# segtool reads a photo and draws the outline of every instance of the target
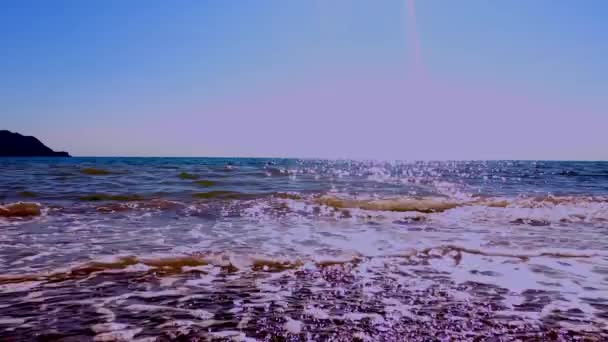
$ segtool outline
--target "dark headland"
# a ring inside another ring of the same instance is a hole
[[[18,133],[14,133],[7,130],[0,130],[0,157],[71,157],[67,152],[56,152],[45,145],[39,140],[32,136],[25,136]]]

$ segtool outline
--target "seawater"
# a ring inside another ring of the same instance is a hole
[[[419,162],[223,158],[0,158],[0,341],[51,341],[290,340],[379,341],[492,340],[608,340],[608,162],[491,161]]]

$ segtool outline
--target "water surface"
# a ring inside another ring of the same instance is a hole
[[[171,158],[0,158],[0,201],[6,210],[15,202],[29,202],[41,215],[0,217],[0,339],[13,341],[50,340],[135,340],[139,341],[192,340],[379,340],[540,340],[553,338],[603,340],[608,339],[608,163],[507,161],[479,162],[391,162],[267,159]]]

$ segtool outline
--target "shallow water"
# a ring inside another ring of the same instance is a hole
[[[382,162],[264,159],[162,158],[120,158],[20,159],[0,159],[0,217],[0,234],[0,340],[139,340],[325,340],[499,340],[608,339],[608,162]],[[16,202],[29,202],[41,215],[8,214]]]

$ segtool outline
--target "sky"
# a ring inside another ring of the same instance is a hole
[[[608,51],[608,1],[536,0],[532,1],[488,0],[329,0],[176,0],[89,0],[7,0],[0,2],[0,128],[35,136],[55,150],[65,150],[76,156],[219,156],[394,159],[525,159],[608,160]]]

